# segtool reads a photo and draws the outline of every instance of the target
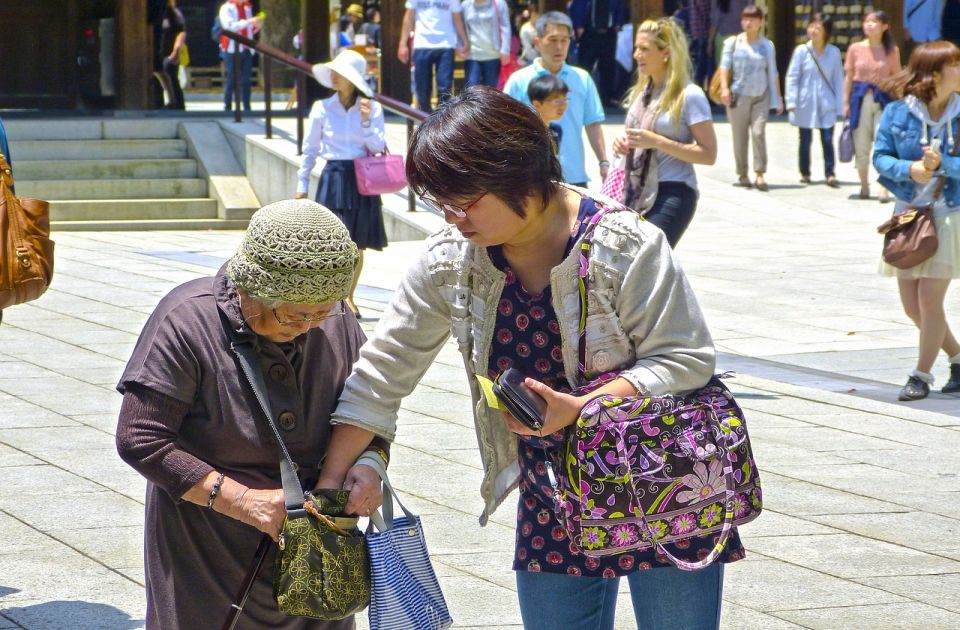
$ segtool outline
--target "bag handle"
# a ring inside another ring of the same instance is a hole
[[[732,462],[730,458],[728,449],[718,444],[719,457],[723,467],[723,475],[726,485],[724,505],[724,522],[719,539],[707,556],[696,562],[689,562],[679,558],[667,549],[665,545],[653,536],[648,522],[641,508],[638,512],[642,533],[654,545],[655,549],[667,558],[673,565],[682,570],[693,571],[701,569],[713,563],[725,548],[734,528],[734,502],[736,493]],[[633,472],[630,467],[622,432],[619,432],[616,441],[616,445],[621,464],[629,471],[630,486],[633,490],[635,496],[639,496]],[[719,419],[711,406],[708,417],[712,425],[719,424]]]
[[[274,422],[262,374],[256,354],[250,341],[242,338],[227,321],[225,314],[221,311],[221,320],[231,339],[231,348],[239,360],[240,365],[259,403],[280,451],[279,461],[285,506],[288,513],[303,510],[304,493],[297,474],[297,469]]]
[[[404,506],[389,480],[386,469],[378,459],[372,458],[362,458],[362,462],[357,462],[371,467],[376,471],[382,480],[383,492],[383,503],[379,511],[372,512],[366,532],[371,533],[373,526],[380,532],[385,532],[393,529],[393,505],[394,501],[399,505],[404,514],[411,522],[415,522],[416,516]]]

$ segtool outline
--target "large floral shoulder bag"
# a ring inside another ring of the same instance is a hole
[[[714,376],[706,386],[682,395],[617,397],[604,394],[585,405],[575,425],[569,429],[562,473],[556,476],[556,511],[572,542],[587,556],[600,557],[654,547],[679,569],[696,570],[711,564],[723,551],[735,527],[755,519],[763,508],[760,481],[749,440],[744,415],[730,391]],[[586,373],[587,271],[594,229],[602,214],[619,209],[613,206],[594,215],[581,244],[579,289],[581,305],[579,353],[580,396],[617,377],[618,373],[591,375]],[[714,544],[707,556],[694,563],[677,558],[664,544],[678,540],[712,535]]]

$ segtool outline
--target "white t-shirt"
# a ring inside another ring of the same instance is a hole
[[[460,0],[406,0],[405,9],[413,9],[416,13],[415,24],[414,49],[430,49],[457,48],[457,34],[455,29],[452,14],[462,12]]]
[[[709,102],[701,88],[693,84],[688,84],[684,91],[685,96],[679,128],[671,119],[668,112],[661,114],[655,122],[654,131],[658,134],[685,144],[691,144],[694,140],[690,127],[699,123],[713,119]],[[663,181],[671,181],[684,183],[698,191],[697,180],[694,167],[691,163],[680,160],[662,152],[658,152],[658,180]]]

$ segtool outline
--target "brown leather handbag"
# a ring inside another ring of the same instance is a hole
[[[13,181],[12,170],[4,155],[0,152],[0,309],[37,299],[46,291],[52,278],[53,266],[54,242],[49,238],[50,233],[49,202],[36,199],[18,198],[12,192]]]
[[[883,260],[888,264],[899,269],[909,269],[924,262],[935,254],[939,245],[934,217],[934,206],[942,193],[947,179],[942,176],[935,186],[931,200],[926,206],[908,209],[903,213],[895,214],[877,228],[878,232],[884,235]]]
[[[878,227],[878,232],[884,235],[883,258],[886,263],[900,269],[909,269],[924,262],[935,254],[938,248],[938,241],[932,205],[922,208],[910,208],[905,212],[894,216]]]
[[[707,96],[712,102],[718,105],[724,105],[721,98],[722,90],[722,81],[721,74],[723,70],[719,65],[718,59],[718,65],[708,85]],[[731,87],[733,83],[733,55],[731,55],[731,63],[729,81]],[[734,40],[732,50],[735,54],[737,43],[740,34],[734,36]]]

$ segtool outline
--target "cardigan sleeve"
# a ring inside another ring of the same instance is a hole
[[[360,357],[346,381],[336,409],[331,418],[331,424],[349,424],[368,430],[389,440],[394,439],[400,401],[415,388],[450,335],[451,309],[430,274],[427,248],[418,260],[411,265],[373,334],[360,350]]]
[[[776,64],[776,56],[774,43],[766,39],[768,45],[766,48],[768,80],[768,86],[770,97],[770,109],[778,109],[782,103],[780,97],[778,88],[779,82],[779,76]]]
[[[190,408],[190,404],[135,383],[128,383],[125,388],[116,434],[116,446],[121,459],[178,501],[187,490],[197,484],[212,471],[213,467],[179,447],[177,440],[180,427]]]
[[[621,324],[632,342],[637,360],[633,367],[620,373],[640,392],[653,395],[676,394],[701,387],[711,378],[715,365],[715,349],[704,318],[693,291],[662,232],[641,222],[639,226],[642,243],[624,278],[616,306]]]

